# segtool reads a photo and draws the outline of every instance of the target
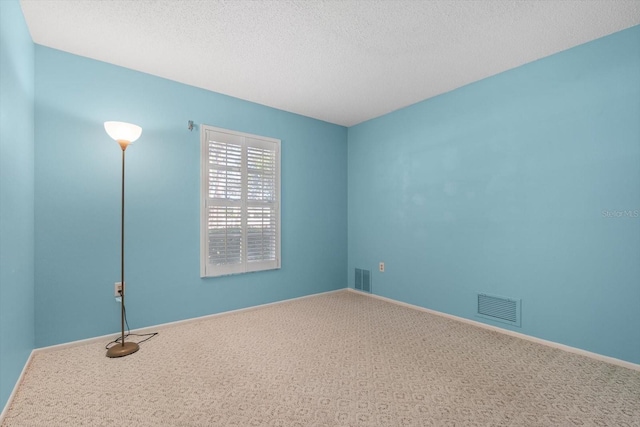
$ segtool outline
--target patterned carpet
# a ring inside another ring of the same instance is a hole
[[[303,299],[162,329],[159,336],[142,344],[139,353],[120,359],[106,359],[102,342],[35,354],[2,426],[110,426],[122,424],[140,426],[640,426],[640,372],[630,370],[358,294],[345,291]]]

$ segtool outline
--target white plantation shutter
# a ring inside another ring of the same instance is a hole
[[[205,277],[280,268],[280,141],[202,125],[201,130],[203,161],[202,173],[203,177],[202,190],[203,197],[202,220],[201,276]]]
[[[209,263],[215,266],[234,264],[240,264],[242,261],[242,231],[241,208],[237,207],[211,206],[208,209],[208,251]]]

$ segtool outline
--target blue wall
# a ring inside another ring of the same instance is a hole
[[[34,47],[17,0],[0,1],[0,247],[0,409],[4,406],[34,345],[34,120],[33,104],[34,94]]]
[[[635,27],[526,65],[348,129],[348,246],[348,281],[353,288],[353,268],[371,268],[373,293],[462,317],[489,322],[475,317],[475,291],[522,299],[522,328],[494,324],[530,335],[640,364],[640,27]],[[377,262],[386,262],[386,273],[377,272]]]
[[[127,307],[129,326],[137,328],[341,288],[345,286],[347,254],[347,132],[345,128],[44,47],[36,46],[35,110],[36,124],[36,271],[36,345],[40,347],[119,331],[119,307],[113,297],[114,282],[119,279],[120,181],[120,149],[103,130],[104,120],[128,121],[143,127],[142,137],[127,149],[126,254]],[[208,279],[200,279],[200,200],[200,132],[187,130],[187,121],[282,139],[282,266],[280,270]]]
[[[143,137],[127,150],[127,269],[129,321],[135,328],[341,288],[346,277],[352,287],[355,266],[372,269],[374,293],[475,320],[475,291],[523,298],[523,326],[514,330],[640,364],[640,124],[640,27],[635,27],[348,129],[39,46],[33,46],[17,0],[0,3],[0,408],[4,405],[32,348],[117,332],[119,307],[113,300],[113,284],[119,277],[120,150],[101,128],[104,120],[126,120],[143,126]],[[210,279],[199,278],[199,133],[186,130],[188,120],[282,139],[282,270]],[[377,262],[386,261],[386,273],[376,272]]]

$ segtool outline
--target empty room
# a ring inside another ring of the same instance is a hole
[[[0,427],[21,426],[367,426],[640,426],[640,2],[635,0],[580,1],[246,0],[0,0]]]

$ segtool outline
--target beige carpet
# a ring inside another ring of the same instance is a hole
[[[640,426],[640,373],[394,304],[345,291],[303,299],[159,330],[160,335],[142,345],[139,353],[120,359],[106,359],[103,342],[36,354],[2,426],[378,426]]]

